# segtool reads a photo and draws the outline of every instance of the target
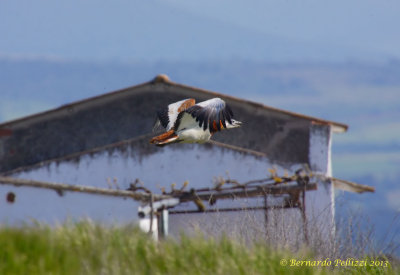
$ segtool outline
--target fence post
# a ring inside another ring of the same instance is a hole
[[[168,227],[169,219],[168,215],[169,213],[168,209],[164,208],[160,210],[159,217],[159,224],[158,222],[159,228],[159,234],[161,238],[164,238],[168,236]]]

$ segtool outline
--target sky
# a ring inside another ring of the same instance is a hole
[[[184,0],[159,0],[139,1],[117,0],[112,1],[100,0],[71,1],[27,0],[15,1],[3,0],[0,3],[0,58],[27,59],[45,58],[54,60],[125,61],[146,61],[242,59],[282,62],[311,60],[320,61],[366,60],[375,62],[393,58],[400,58],[400,2],[391,0],[378,1],[374,0],[298,1],[256,0],[252,1],[206,0],[202,1]]]

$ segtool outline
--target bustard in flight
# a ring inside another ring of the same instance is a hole
[[[156,113],[158,118],[155,127],[163,126],[166,130],[166,132],[151,139],[150,143],[161,146],[173,143],[203,143],[209,140],[213,134],[224,129],[236,128],[241,126],[242,122],[233,119],[233,113],[229,106],[221,98],[215,98],[195,104],[195,99],[185,99],[169,105],[164,109]]]

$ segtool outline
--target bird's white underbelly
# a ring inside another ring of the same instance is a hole
[[[192,128],[188,129],[184,129],[176,133],[178,134],[180,141],[181,139],[183,143],[192,143],[196,142],[199,143],[203,143],[209,140],[211,136],[211,134],[209,130],[203,131],[203,129],[201,128]]]

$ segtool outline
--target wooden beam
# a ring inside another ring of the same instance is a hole
[[[57,191],[67,191],[84,193],[102,195],[120,197],[126,197],[131,198],[138,201],[147,202],[151,201],[151,194],[143,192],[134,192],[125,190],[121,190],[100,188],[89,186],[74,185],[58,183],[54,183],[41,181],[30,180],[8,177],[0,177],[0,184],[6,185],[12,185],[18,187],[23,186],[28,187],[49,189]],[[153,195],[154,201],[170,198],[172,196],[163,195]]]
[[[7,185],[20,186],[49,189],[54,190],[58,192],[63,191],[78,192],[83,193],[121,197],[128,197],[135,200],[149,203],[152,195],[154,201],[157,201],[174,197],[179,199],[180,202],[197,201],[207,201],[223,199],[229,199],[242,198],[257,197],[269,195],[280,195],[289,194],[298,191],[302,191],[317,190],[317,183],[308,183],[304,185],[274,185],[268,184],[256,186],[237,187],[234,189],[229,188],[220,190],[212,189],[205,191],[193,190],[176,194],[156,195],[149,192],[142,192],[122,190],[99,188],[91,186],[74,185],[31,180],[0,176],[0,184]]]
[[[280,195],[289,194],[293,192],[300,191],[304,191],[317,190],[317,183],[309,183],[303,186],[297,185],[273,186],[269,185],[250,187],[252,188],[243,188],[242,190],[225,192],[223,191],[211,190],[207,192],[201,193],[185,192],[179,197],[181,202],[192,201],[198,199],[206,201],[212,200],[225,199],[245,198],[252,197],[258,197],[268,195]]]

